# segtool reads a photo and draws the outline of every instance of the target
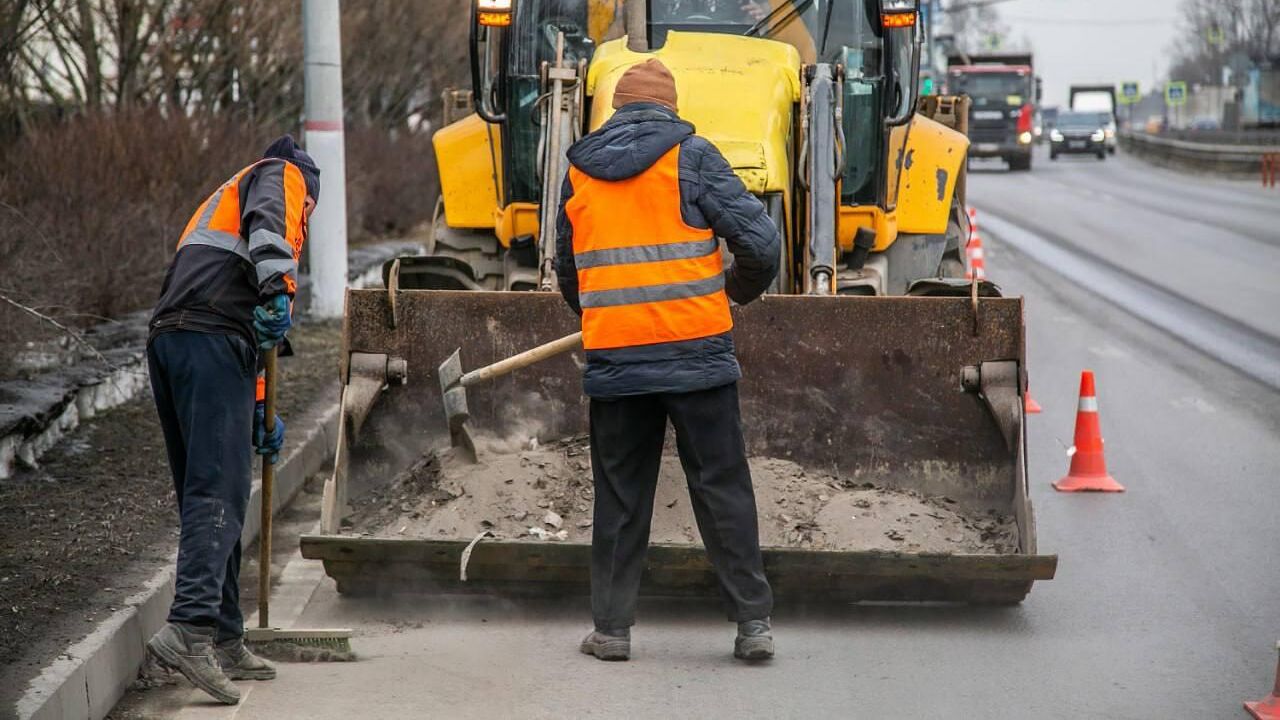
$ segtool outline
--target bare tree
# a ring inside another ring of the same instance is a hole
[[[1233,57],[1242,54],[1252,62],[1260,64],[1275,60],[1280,53],[1280,0],[1183,0],[1180,34],[1174,49],[1175,60],[1170,74],[1180,80],[1210,84],[1221,83],[1221,69]]]
[[[36,24],[36,15],[32,10],[33,0],[0,0],[0,114],[10,126],[19,126],[26,121],[27,98],[22,73],[20,69],[21,49],[28,41]]]
[[[962,5],[954,10],[947,10],[947,17],[953,35],[956,49],[966,53],[975,53],[1002,49],[1006,43],[1009,36],[1009,28],[1001,21],[997,8],[987,5]]]
[[[467,6],[465,2],[426,3],[397,0],[367,0],[359,3],[347,3],[343,5],[344,97],[353,122],[402,129],[407,119],[416,114],[436,115],[441,88],[430,85],[439,78],[446,83],[463,81],[453,75],[450,69],[465,67]]]

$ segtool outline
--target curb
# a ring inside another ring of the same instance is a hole
[[[37,467],[40,457],[82,422],[129,401],[149,384],[145,353],[134,350],[121,350],[110,355],[123,359],[113,370],[87,378],[60,378],[47,385],[34,387],[35,396],[57,396],[38,417],[20,418],[0,440],[0,480],[13,476],[15,464],[20,463],[27,467]],[[19,383],[9,382],[8,391],[23,394],[28,388],[14,388]]]
[[[117,365],[111,372],[85,367],[39,377],[32,381],[11,381],[0,384],[0,388],[30,405],[25,411],[11,412],[0,400],[0,480],[11,477],[16,466],[37,467],[40,457],[84,421],[129,401],[149,386],[146,353],[146,323],[150,310],[128,316],[144,318],[130,345],[104,349],[103,353]],[[382,283],[382,264],[397,255],[426,253],[421,242],[400,239],[349,248],[348,287],[355,288],[378,286]],[[309,277],[301,277],[300,294],[309,286]],[[118,325],[131,327],[132,320]],[[257,510],[251,509],[256,524]]]
[[[16,705],[20,720],[67,720],[85,718],[100,720],[106,717],[136,678],[145,657],[145,643],[165,622],[174,591],[175,568],[171,561],[147,582],[144,590],[128,598],[122,608],[100,623],[93,633],[66,649],[63,655],[45,668],[31,683]],[[325,407],[300,443],[294,446],[277,469],[273,514],[289,504],[301,489],[306,478],[318,471],[334,454],[336,446],[339,407],[336,403]],[[251,493],[241,541],[245,546],[257,539],[260,528],[261,486],[256,480]]]

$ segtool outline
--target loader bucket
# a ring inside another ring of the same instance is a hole
[[[1022,601],[1034,580],[1053,578],[1057,557],[1037,555],[1033,512],[1028,498],[1022,405],[1025,359],[1021,298],[967,298],[772,296],[734,311],[734,337],[743,374],[740,390],[745,437],[751,453],[789,459],[808,467],[829,468],[877,485],[948,497],[975,513],[991,510],[1017,517],[1019,548],[1008,554],[929,554],[765,548],[766,569],[779,599],[934,601],[1006,604]],[[450,442],[434,370],[459,347],[468,367],[482,366],[576,330],[577,318],[555,293],[351,290],[348,295],[344,332],[344,372],[372,356],[404,361],[414,382],[385,390],[365,421],[353,455],[397,447],[445,447]],[[412,589],[513,594],[587,593],[589,545],[490,539],[467,550],[472,538],[366,538],[332,532],[302,538],[303,556],[321,559],[342,593],[361,594]],[[581,391],[581,352],[561,356],[468,391],[471,429],[499,434],[535,423],[543,441],[586,432],[587,402]],[[716,595],[715,579],[699,545],[652,546],[643,592],[664,595]],[[354,497],[369,480],[352,471],[349,491]],[[468,557],[465,583],[458,576],[464,552]]]

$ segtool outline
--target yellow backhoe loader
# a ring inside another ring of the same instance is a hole
[[[780,598],[828,596],[838,600],[941,600],[1003,604],[1020,602],[1035,580],[1053,577],[1057,557],[1039,555],[1027,486],[1023,405],[1026,377],[1022,303],[983,281],[964,280],[964,98],[918,98],[920,42],[918,0],[503,0],[474,0],[470,27],[473,113],[439,130],[434,139],[442,192],[427,256],[396,259],[385,268],[386,289],[349,291],[342,358],[343,422],[334,474],[327,485],[321,535],[303,537],[303,555],[322,559],[343,593],[422,587],[439,591],[586,592],[589,548],[583,544],[471,538],[369,538],[341,532],[348,499],[373,480],[353,471],[353,458],[394,445],[417,451],[449,443],[434,370],[457,349],[468,366],[479,367],[575,331],[577,318],[553,291],[554,220],[569,144],[609,119],[614,86],[628,66],[658,56],[676,77],[682,115],[720,149],[749,190],[761,198],[784,238],[781,276],[762,301],[734,311],[745,428],[750,451],[839,472],[879,486],[950,498],[968,511],[1017,517],[1017,550],[997,555],[765,548],[766,566]],[[577,354],[562,356],[468,391],[471,428],[499,434],[536,419],[545,441],[584,432],[586,415]],[[714,593],[714,575],[694,544],[654,547],[644,591],[665,594]],[[469,565],[468,582],[459,581],[458,564]]]
[[[740,2],[712,0],[631,0],[626,17],[618,16],[615,3],[592,0],[518,0],[503,13],[479,5],[473,29],[472,68],[476,113],[439,131],[434,139],[442,192],[427,256],[401,266],[401,287],[508,290],[550,287],[553,212],[566,167],[565,152],[572,141],[610,118],[613,86],[629,66],[655,56],[677,77],[681,115],[721,150],[749,189],[761,198],[785,238],[783,270],[773,292],[786,294],[925,295],[965,293],[968,289],[946,281],[963,277],[962,247],[968,233],[959,195],[968,142],[955,120],[966,117],[955,98],[932,98],[917,112],[919,50],[915,2],[783,0],[749,13]],[[633,24],[638,31],[609,41],[610,29]]]

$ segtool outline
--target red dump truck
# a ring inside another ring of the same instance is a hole
[[[1039,82],[1034,73],[1032,54],[957,54],[948,56],[948,76],[947,93],[957,95],[964,94],[972,98],[969,122],[969,157],[1000,158],[1006,161],[1013,172],[1031,170],[1035,112],[1041,95]]]

